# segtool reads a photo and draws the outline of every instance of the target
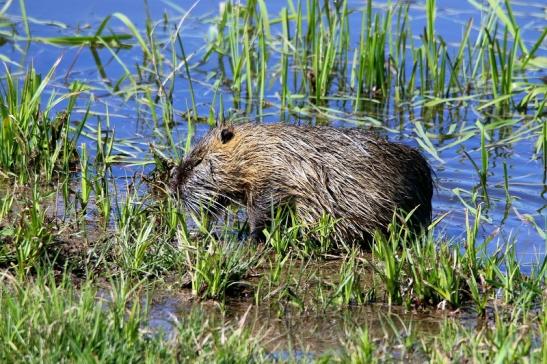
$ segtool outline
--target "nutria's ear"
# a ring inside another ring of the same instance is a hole
[[[229,127],[228,128],[224,128],[222,129],[220,134],[221,140],[222,143],[225,144],[233,138],[234,134],[233,128]]]

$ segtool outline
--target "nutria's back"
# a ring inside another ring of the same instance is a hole
[[[431,218],[431,202],[433,186],[430,167],[418,151],[405,145],[389,142],[370,133],[357,129],[343,129],[328,127],[306,127],[283,124],[266,125],[249,123],[213,129],[200,141],[177,168],[172,183],[189,209],[196,211],[205,206],[214,214],[230,203],[238,203],[246,207],[251,231],[256,234],[262,230],[271,217],[272,205],[293,204],[299,217],[306,223],[314,224],[326,213],[336,220],[334,235],[338,241],[368,240],[376,229],[384,230],[392,220],[395,210],[400,209],[407,212],[414,210],[412,221],[414,226],[427,226]]]

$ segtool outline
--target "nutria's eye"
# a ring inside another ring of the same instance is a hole
[[[230,128],[226,128],[221,131],[221,140],[223,144],[225,144],[232,139],[234,135],[233,130],[229,129]]]

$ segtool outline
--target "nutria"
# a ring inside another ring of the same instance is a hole
[[[239,125],[215,127],[203,138],[174,170],[171,188],[179,194],[187,209],[197,212],[205,207],[214,215],[233,202],[245,207],[252,238],[260,238],[272,215],[272,207],[290,203],[303,223],[314,224],[327,214],[336,220],[333,235],[336,241],[368,241],[376,230],[385,231],[397,210],[409,212],[414,210],[410,222],[412,226],[426,227],[431,221],[431,202],[433,186],[430,167],[422,155],[413,148],[383,139],[369,132],[354,128],[310,127],[281,124],[263,124],[248,123]]]

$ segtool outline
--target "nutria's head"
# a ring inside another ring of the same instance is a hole
[[[237,151],[240,141],[233,127],[218,127],[209,131],[173,171],[173,176],[170,182],[172,191],[178,194],[188,210],[198,213],[204,209],[212,214],[217,214],[230,203],[241,203],[243,172],[237,160]],[[233,178],[238,176],[242,178]]]

